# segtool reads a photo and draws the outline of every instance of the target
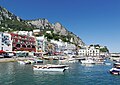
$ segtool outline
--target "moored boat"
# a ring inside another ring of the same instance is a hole
[[[114,63],[113,66],[114,67],[110,69],[110,73],[112,74],[119,75],[120,73],[120,63]]]
[[[27,64],[25,62],[20,60],[20,61],[17,62],[22,65],[23,65]]]
[[[36,62],[33,60],[19,60],[18,63],[23,65],[28,64],[34,64]]]
[[[35,65],[33,66],[33,70],[46,71],[55,71],[64,72],[67,68],[68,70],[68,66],[66,65],[56,65],[49,64],[45,65]]]
[[[113,68],[111,69],[110,70],[111,75],[112,74],[119,75],[120,73],[120,68]]]
[[[94,62],[93,58],[88,58],[84,60],[81,60],[81,63],[84,64],[95,64],[95,60]]]

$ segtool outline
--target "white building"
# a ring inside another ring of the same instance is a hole
[[[55,40],[51,40],[51,43],[55,44],[55,50],[58,51],[63,51],[64,50],[66,46],[64,42],[61,40],[57,41]]]
[[[99,56],[100,54],[100,50],[97,48],[93,46],[86,46],[83,48],[79,49],[78,55],[79,54],[81,56]]]
[[[39,52],[45,52],[47,41],[47,39],[43,36],[38,36],[40,37],[36,37],[36,51]]]
[[[33,32],[31,31],[17,31],[13,32],[13,33],[21,35],[32,36]]]
[[[8,33],[6,33],[0,32],[0,50],[11,52],[12,52],[12,44],[11,35]]]

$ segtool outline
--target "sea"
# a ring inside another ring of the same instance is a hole
[[[109,69],[113,68],[112,67],[112,62],[111,65],[102,64],[94,65],[82,65],[80,62],[74,63],[69,64],[70,68],[64,72],[49,72],[33,71],[33,65],[21,65],[16,62],[10,62],[6,63],[0,63],[0,85],[120,85],[120,75],[113,75],[109,73]]]

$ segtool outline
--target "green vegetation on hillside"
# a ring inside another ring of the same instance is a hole
[[[34,28],[32,26],[28,26],[24,23],[26,22],[19,22],[18,20],[14,20],[6,19],[4,20],[2,20],[0,26],[1,30],[0,28],[0,31],[32,31]]]
[[[63,42],[70,42],[70,38],[69,40],[70,37],[69,36],[59,35],[52,32],[51,33],[47,33],[43,34],[45,35],[45,38],[46,36],[48,40],[53,39],[59,41],[60,38]]]
[[[95,45],[91,44],[90,47],[94,46],[95,48],[100,50],[100,52],[109,52],[108,48],[106,46],[102,47],[98,44]]]

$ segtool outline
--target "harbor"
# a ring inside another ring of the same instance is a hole
[[[92,84],[101,85],[119,85],[120,76],[111,75],[109,72],[109,70],[112,66],[112,64],[110,61],[111,65],[99,64],[86,65],[82,65],[80,62],[67,64],[70,66],[69,69],[64,72],[53,72],[33,71],[33,65],[21,65],[16,62],[8,62],[6,63],[1,63],[0,66],[0,84],[3,85],[55,85],[57,82],[57,85],[81,85],[94,85]],[[48,63],[47,61],[46,63]]]
[[[6,0],[1,0],[0,3],[0,85],[120,85],[120,42],[118,38],[120,30],[120,24],[119,26],[120,18],[120,0],[77,0],[62,0],[57,1],[53,0],[36,0],[38,1],[30,0],[10,0],[12,1]]]

